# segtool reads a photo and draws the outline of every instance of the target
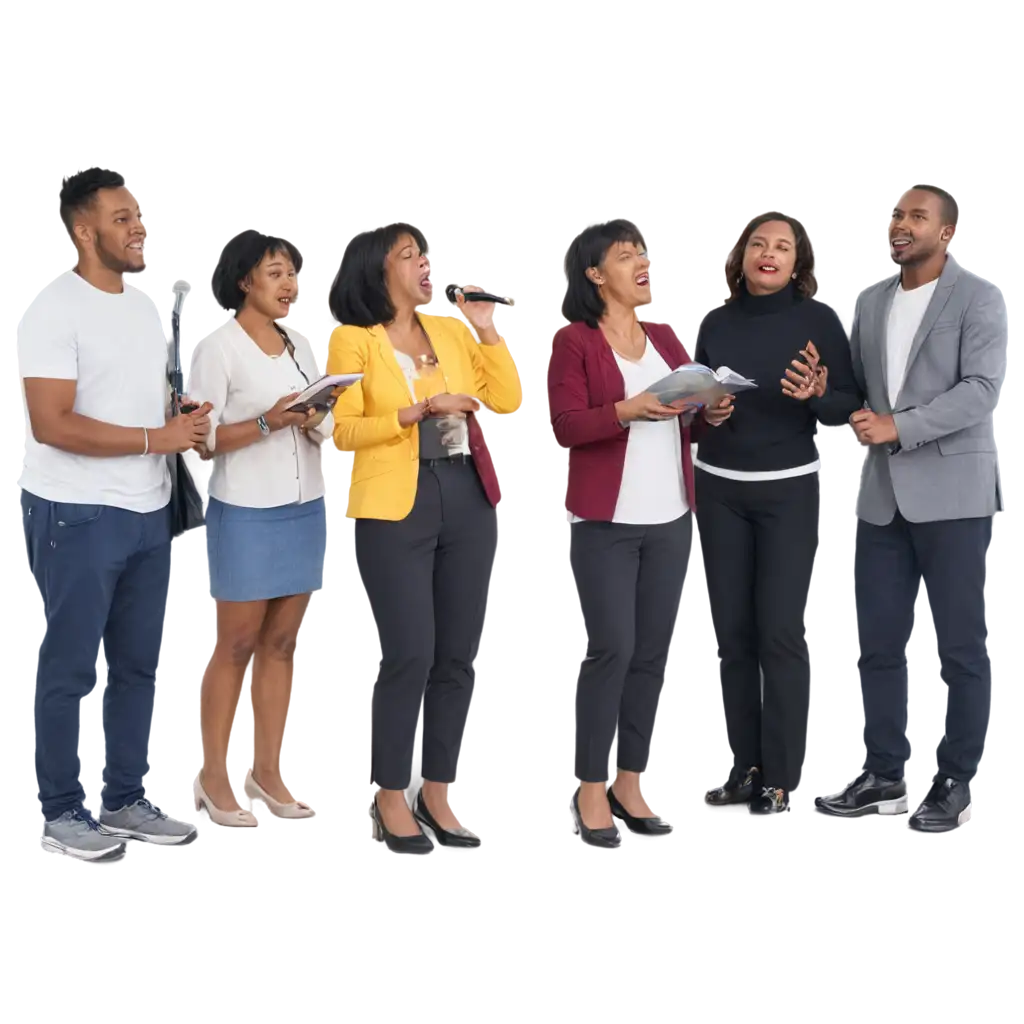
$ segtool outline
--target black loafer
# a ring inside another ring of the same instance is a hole
[[[908,823],[910,828],[924,832],[944,832],[953,830],[970,820],[972,803],[968,783],[948,777],[936,776],[932,786],[924,800],[911,817]]]
[[[571,802],[570,809],[574,822],[574,830],[586,844],[601,848],[618,848],[621,842],[621,837],[619,831],[614,825],[607,828],[590,829],[583,823],[578,801],[580,790],[576,789]]]
[[[472,832],[463,828],[452,830],[444,829],[436,822],[425,803],[421,789],[417,796],[414,807],[414,816],[421,824],[431,829],[440,845],[448,847],[461,848],[475,848],[481,846],[481,840]]]
[[[396,853],[419,854],[427,854],[433,850],[433,845],[428,837],[421,832],[411,836],[396,836],[390,833],[384,824],[375,797],[369,812],[373,822],[373,838],[380,842],[384,842],[389,850]]]
[[[855,817],[873,813],[888,815],[906,813],[908,809],[906,784],[904,780],[894,780],[865,771],[839,793],[815,798],[815,808],[821,812],[838,816]]]
[[[760,794],[751,800],[748,808],[751,814],[766,814],[779,813],[790,810],[788,792],[784,790],[765,786]]]
[[[759,767],[752,767],[745,769],[739,769],[734,767],[730,773],[728,781],[722,786],[707,792],[705,796],[706,803],[713,806],[723,806],[740,803],[748,803],[761,789],[761,773]]]

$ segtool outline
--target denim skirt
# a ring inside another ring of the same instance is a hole
[[[230,505],[211,497],[206,514],[206,527],[211,596],[218,601],[239,602],[266,600],[312,592],[321,588],[326,544],[326,519],[324,499],[270,508],[254,508]]]

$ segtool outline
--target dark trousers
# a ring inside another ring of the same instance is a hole
[[[945,734],[937,750],[939,773],[968,783],[976,772],[983,750],[990,710],[991,677],[984,606],[985,562],[992,531],[992,517],[911,524],[898,513],[890,524],[880,527],[859,520],[855,563],[856,597],[861,655],[859,665],[865,713],[866,770],[892,779],[902,779],[911,748],[906,736],[908,689],[906,646],[913,628],[915,603],[922,577],[925,583],[938,642],[942,677],[948,688]]]
[[[371,780],[384,789],[405,789],[410,783],[415,735],[421,702],[423,706],[422,777],[434,782],[453,782],[474,684],[473,665],[483,627],[491,570],[497,542],[496,511],[487,499],[472,461],[459,458],[421,462],[414,507],[403,521],[357,519],[355,530],[357,563],[377,624],[382,654],[380,669],[373,693]]]
[[[774,481],[737,481],[696,470],[698,521],[711,609],[721,662],[721,681],[729,741],[737,768],[761,767],[765,785],[792,791],[799,783],[805,753],[810,684],[810,667],[804,627],[804,614],[818,540],[819,486],[817,473]]]
[[[621,770],[640,772],[645,770],[666,663],[686,573],[692,539],[692,517],[689,513],[668,524],[643,526],[591,521],[572,523],[570,557],[588,636],[587,655],[581,666],[576,691],[576,776],[583,782],[605,782],[608,777],[608,764],[612,741],[618,728],[617,766]]]
[[[108,506],[54,503],[23,491],[22,508],[29,563],[43,598],[47,627],[39,657],[35,697],[36,769],[43,814],[48,821],[83,805],[85,795],[79,780],[80,763],[78,756],[80,702],[96,685],[96,666],[101,640],[109,670],[102,704],[106,752],[102,802],[114,811],[143,797],[156,675],[170,572],[171,533],[169,508],[144,515]]]

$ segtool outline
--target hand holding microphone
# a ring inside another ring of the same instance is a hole
[[[477,286],[469,285],[465,286],[449,285],[445,291],[449,301],[457,305],[470,323],[476,330],[483,344],[497,344],[501,339],[493,325],[494,304],[514,305],[514,300],[487,293]]]

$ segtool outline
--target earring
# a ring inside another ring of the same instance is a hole
[[[740,271],[738,275],[737,280],[738,282],[742,281],[744,276],[742,271]]]
[[[794,280],[796,280],[797,276],[796,272],[791,275],[791,279]]]

